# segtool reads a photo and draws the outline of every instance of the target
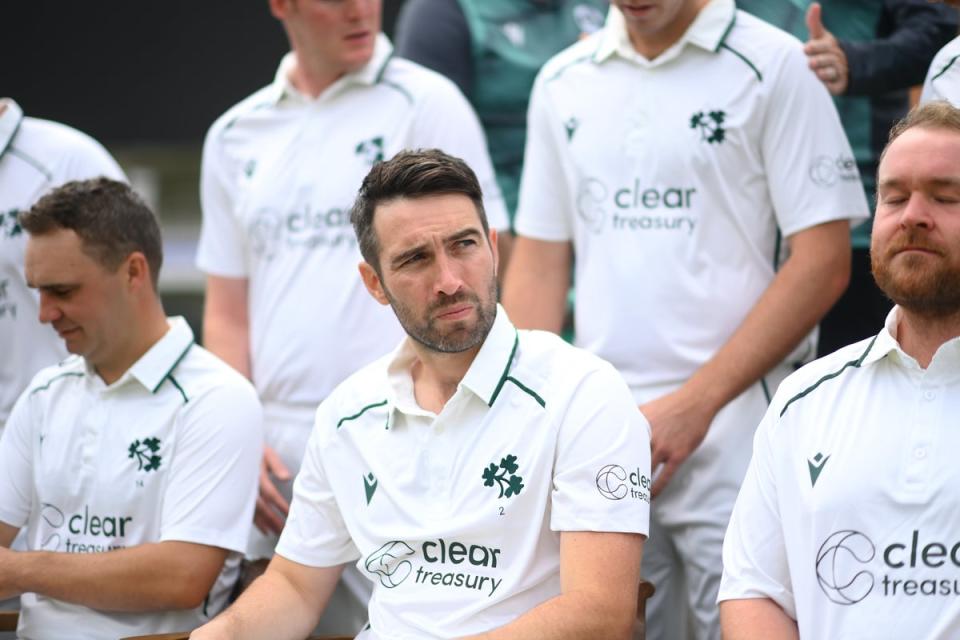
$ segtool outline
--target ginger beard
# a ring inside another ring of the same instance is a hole
[[[878,287],[894,302],[908,311],[928,317],[939,318],[960,313],[960,248],[940,247],[930,242],[925,232],[914,228],[904,230],[892,238],[883,246],[875,240],[871,249],[871,268]],[[925,249],[928,253],[917,251],[905,251],[908,247],[912,249]]]

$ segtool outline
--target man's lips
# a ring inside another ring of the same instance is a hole
[[[344,39],[350,42],[364,41],[372,37],[372,31],[367,30],[348,33]]]
[[[916,246],[910,245],[908,246],[900,247],[894,250],[892,254],[897,255],[905,253],[917,253],[933,255],[940,255],[941,252],[933,248],[926,246]]]
[[[73,333],[79,331],[80,327],[74,327],[64,328],[54,327],[60,337],[64,338]]]
[[[472,305],[468,304],[460,304],[449,308],[437,314],[437,319],[450,320],[460,319],[472,311]]]
[[[632,16],[640,17],[655,9],[655,5],[644,3],[632,3],[620,5],[622,11]]]

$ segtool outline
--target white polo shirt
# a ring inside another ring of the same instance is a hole
[[[960,448],[960,337],[941,345],[926,370],[900,348],[896,340],[897,309],[877,336],[842,349],[807,366],[790,376],[780,387],[755,437],[753,457],[725,538],[723,579],[719,599],[771,598],[797,621],[802,638],[871,638],[950,639],[960,637],[960,472],[955,457]]]
[[[89,136],[59,123],[27,117],[12,99],[0,99],[6,108],[0,116],[0,355],[0,434],[15,401],[37,371],[60,360],[67,355],[62,343],[53,330],[38,321],[38,294],[27,287],[23,270],[27,235],[18,224],[18,214],[27,210],[46,192],[68,181],[104,175],[117,180],[126,180],[122,171],[104,148]]]
[[[169,331],[118,380],[109,386],[79,357],[73,356],[57,366],[40,371],[17,402],[0,444],[0,521],[26,530],[27,549],[74,553],[96,553],[162,541],[183,541],[223,548],[232,551],[218,579],[202,606],[193,610],[127,613],[99,611],[30,593],[22,595],[18,637],[27,639],[110,638],[191,629],[205,622],[224,607],[237,575],[238,564],[249,534],[262,449],[261,410],[253,387],[224,363],[194,343],[192,333],[183,318],[175,318]]]
[[[649,508],[649,429],[618,373],[606,363],[546,332],[516,330],[500,307],[493,328],[452,398],[438,416],[417,406],[409,369],[414,357],[408,338],[397,350],[350,377],[320,407],[301,473],[297,476],[290,515],[277,547],[278,554],[308,566],[330,566],[357,560],[357,568],[373,582],[369,627],[358,638],[443,637],[475,633],[501,626],[559,593],[559,531],[599,531],[647,533]]]
[[[930,65],[923,87],[921,98],[921,104],[935,100],[946,100],[955,106],[960,105],[960,36],[946,44],[936,55]]]
[[[724,344],[769,285],[787,247],[783,238],[828,220],[867,218],[868,210],[853,155],[828,92],[810,70],[798,40],[735,8],[732,0],[714,0],[705,6],[680,40],[651,62],[631,47],[622,14],[612,7],[605,29],[558,54],[542,70],[533,88],[523,178],[515,227],[520,235],[550,241],[572,241],[576,256],[576,343],[614,364],[632,388],[683,382]],[[810,340],[794,356],[813,352]]]
[[[484,204],[492,228],[508,228],[507,216],[494,175],[479,122],[456,87],[440,75],[405,60],[393,58],[390,42],[380,35],[371,62],[357,72],[346,75],[313,100],[300,94],[287,79],[293,57],[285,58],[273,83],[232,108],[212,126],[205,143],[202,177],[203,224],[197,261],[200,268],[211,275],[249,279],[249,306],[253,381],[265,403],[284,402],[313,409],[336,385],[361,366],[390,351],[403,334],[390,309],[375,302],[363,286],[356,267],[361,258],[348,215],[361,183],[373,164],[407,148],[438,148],[466,160],[477,173],[486,197]]]

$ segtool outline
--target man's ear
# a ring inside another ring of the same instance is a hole
[[[132,290],[140,290],[147,287],[152,291],[153,285],[148,262],[144,254],[139,251],[133,251],[125,260],[121,267],[128,287]]]
[[[498,238],[497,230],[493,228],[489,228],[488,237],[493,256],[494,266],[494,274],[499,275],[499,261]]]
[[[389,301],[384,291],[381,279],[374,268],[363,260],[358,266],[361,278],[366,288],[373,298],[383,305],[388,305]]]
[[[288,1],[286,0],[268,0],[269,9],[272,15],[279,20],[282,20],[286,17]]]

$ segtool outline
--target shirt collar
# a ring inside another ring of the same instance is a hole
[[[494,322],[481,347],[460,383],[460,387],[465,388],[477,396],[488,406],[492,406],[508,375],[518,344],[518,332],[498,303]],[[410,338],[406,337],[389,358],[387,370],[389,404],[405,413],[431,415],[416,404],[410,371],[415,355]]]
[[[648,67],[657,66],[677,57],[687,44],[694,45],[711,52],[717,51],[733,26],[736,16],[735,0],[711,0],[698,14],[681,38],[653,60],[647,60],[635,50],[630,41],[625,20],[619,9],[611,5],[605,26],[600,35],[600,42],[594,57],[594,62],[601,63],[615,55]]]
[[[131,379],[137,379],[150,393],[156,393],[162,383],[185,356],[194,343],[194,337],[191,329],[183,317],[168,318],[169,330],[114,383],[110,387],[119,387]],[[89,377],[96,380],[100,379],[87,363]]]
[[[869,351],[863,358],[863,362],[868,364],[877,361],[890,354],[897,363],[908,368],[920,370],[920,365],[912,356],[903,351],[898,342],[898,330],[901,310],[899,306],[894,306],[885,319],[884,327],[877,335]],[[956,370],[960,364],[960,337],[949,340],[939,347],[935,353],[927,370],[938,369],[942,366],[951,369]]]
[[[0,158],[4,155],[20,127],[23,117],[23,111],[15,101],[9,98],[1,98],[0,103],[6,105],[6,108],[0,116]]]
[[[357,85],[371,86],[377,84],[381,79],[388,63],[393,54],[393,47],[389,39],[381,32],[376,38],[373,55],[368,63],[361,68],[340,78],[320,94],[323,95],[346,86]],[[277,103],[285,99],[289,99],[301,102],[308,102],[313,99],[301,93],[293,84],[290,79],[290,72],[295,63],[295,56],[294,52],[288,52],[281,61],[272,84],[273,101]]]

